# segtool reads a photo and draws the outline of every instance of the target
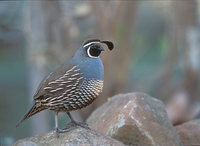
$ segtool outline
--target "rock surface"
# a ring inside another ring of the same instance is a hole
[[[127,94],[120,94],[113,97],[100,107],[91,114],[87,121],[90,127],[100,132],[101,133],[116,139],[124,143],[125,144],[132,145],[165,146],[177,146],[181,145],[179,137],[175,129],[172,125],[168,120],[167,113],[166,113],[164,104],[159,100],[151,97],[146,94],[142,93],[129,93]]]
[[[15,143],[14,146],[62,146],[70,146],[74,145],[89,146],[102,145],[102,146],[106,145],[123,146],[124,144],[116,140],[109,137],[107,137],[92,130],[87,130],[83,128],[77,128],[69,132],[60,134],[60,138],[56,138],[56,133],[54,132],[50,132],[45,134],[41,136],[37,136],[23,139],[20,140]]]
[[[181,141],[183,145],[196,145],[194,146],[200,145],[200,119],[196,120],[195,120],[187,122],[183,124],[179,125],[175,127],[180,137]]]

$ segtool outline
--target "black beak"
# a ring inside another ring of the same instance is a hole
[[[103,47],[101,45],[98,49],[101,51],[105,51]]]
[[[114,44],[110,41],[99,41],[102,43],[106,44],[110,51],[111,50],[114,48]]]

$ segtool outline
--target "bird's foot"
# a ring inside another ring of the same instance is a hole
[[[59,138],[59,133],[63,133],[68,132],[76,128],[74,127],[69,127],[66,129],[67,128],[62,129],[56,128],[56,137]]]
[[[69,128],[78,126],[86,129],[91,129],[89,128],[87,123],[81,122],[71,121],[71,122],[67,124],[67,126],[63,129],[69,129]]]
[[[56,133],[56,137],[59,138],[59,133],[63,133],[68,132],[76,128],[74,127],[69,127],[67,128],[61,129],[57,128],[55,129]]]
[[[81,122],[71,121],[71,122],[67,124],[65,128],[61,129],[57,128],[55,129],[56,133],[56,137],[59,138],[59,133],[63,133],[68,132],[75,129],[77,126],[87,129],[89,129],[90,131],[90,129],[87,123]]]
[[[83,122],[79,122],[73,121],[75,124],[76,125],[83,128],[87,129],[91,130],[90,129],[87,123]]]

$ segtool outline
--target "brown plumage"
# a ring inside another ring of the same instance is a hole
[[[102,92],[103,86],[103,81],[94,79],[84,79],[79,67],[75,65],[71,65],[66,68],[66,66],[63,66],[57,70],[57,71],[50,74],[41,84],[35,94],[34,97],[35,102],[32,108],[27,112],[23,118],[16,126],[17,127],[24,121],[35,114],[43,110],[48,109],[52,110],[56,112],[63,112],[75,110],[80,109],[87,106],[88,105]]]
[[[35,103],[31,108],[29,111],[28,109],[28,111],[24,116],[22,119],[22,121],[21,119],[19,123],[18,121],[18,124],[15,126],[17,127],[24,121],[30,117],[41,111],[45,109],[46,108],[41,107],[37,107]]]

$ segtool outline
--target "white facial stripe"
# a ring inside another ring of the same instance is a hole
[[[97,57],[90,55],[90,51],[89,53],[90,49],[90,46],[87,50],[87,53],[90,58],[99,58],[99,56]]]
[[[99,43],[100,45],[100,42],[94,41],[95,42],[91,42],[83,46],[84,48],[94,43]]]

